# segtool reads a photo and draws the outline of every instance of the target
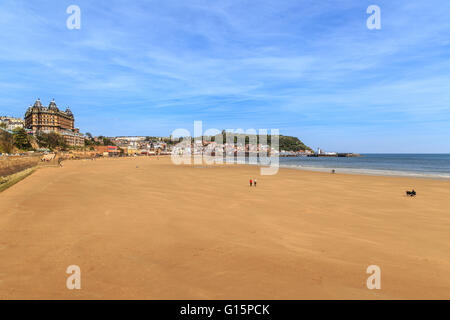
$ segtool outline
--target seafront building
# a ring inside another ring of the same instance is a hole
[[[62,135],[69,146],[84,146],[85,142],[84,139],[84,135],[79,132],[79,129],[74,128],[74,116],[69,108],[64,111],[60,111],[53,98],[48,107],[42,105],[40,99],[37,99],[33,106],[30,105],[25,114],[25,128],[29,129],[35,135],[41,132],[49,133],[50,132],[54,132]]]
[[[0,123],[5,124],[7,130],[12,131],[17,128],[24,128],[24,126],[25,124],[23,119],[19,118],[4,116],[0,116]]]
[[[143,141],[147,138],[143,136],[118,136],[120,137],[115,137],[115,140],[126,141],[134,142]]]
[[[48,107],[43,106],[40,100],[41,99],[37,99],[33,106],[29,107],[25,114],[25,126],[30,129],[34,132],[43,131],[53,131],[58,133],[63,130],[74,130],[74,117],[72,113],[68,107],[65,111],[60,111],[56,104],[54,100],[51,101]]]

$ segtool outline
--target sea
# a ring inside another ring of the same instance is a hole
[[[330,171],[334,169],[337,173],[348,173],[374,175],[381,175],[404,176],[447,179],[450,179],[450,154],[361,154],[361,157],[279,157],[280,167],[318,171]]]

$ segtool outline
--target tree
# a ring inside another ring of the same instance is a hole
[[[14,145],[14,140],[12,134],[11,134],[6,131],[0,130],[0,153],[10,153],[13,151]]]
[[[19,149],[24,150],[28,150],[32,149],[31,143],[29,142],[28,135],[24,128],[15,128],[13,131],[14,145]]]
[[[107,146],[110,145],[108,146],[112,146],[116,145],[112,142],[112,140],[106,137],[103,137],[103,145]]]
[[[311,148],[305,145],[302,141],[295,137],[290,136],[286,136],[280,135],[279,138],[279,146],[280,150],[293,151],[308,150],[312,150]]]
[[[54,132],[46,133],[40,132],[37,136],[37,141],[40,147],[48,148],[53,150],[54,148],[66,149],[67,147],[64,137],[59,134]]]
[[[94,139],[91,133],[87,132],[86,135],[87,139],[85,139],[85,146],[89,146],[100,145],[100,142],[94,140]]]

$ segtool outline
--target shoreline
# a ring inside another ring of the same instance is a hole
[[[315,172],[327,172],[329,173],[332,169],[336,170],[335,174],[343,174],[358,175],[371,176],[394,177],[414,178],[421,179],[428,179],[450,181],[450,174],[432,173],[424,173],[422,174],[417,172],[411,171],[386,170],[370,169],[345,168],[333,167],[320,167],[302,166],[284,165],[280,165],[280,169],[281,168],[306,171]]]
[[[425,172],[423,173],[415,171],[406,171],[383,169],[351,168],[334,167],[312,166],[292,165],[279,163],[279,169],[285,169],[298,170],[310,172],[316,172],[331,173],[331,170],[335,170],[335,174],[344,174],[355,175],[370,176],[393,177],[397,177],[419,179],[426,179],[450,181],[450,173],[430,172]],[[246,162],[238,162],[235,158],[234,162],[225,162],[211,165],[203,162],[202,164],[191,164],[191,166],[198,166],[203,168],[210,167],[217,165],[241,165],[261,167],[270,167],[259,163],[254,164]]]
[[[380,170],[370,169],[343,168],[333,167],[315,167],[280,165],[278,169],[296,170],[314,173],[316,172],[325,173],[331,173],[330,170],[336,170],[334,174],[340,174],[356,176],[367,176],[403,178],[418,179],[425,179],[446,181],[450,181],[450,174],[446,176],[431,173],[421,174],[409,171]],[[229,168],[234,168],[231,166],[243,166],[268,167],[260,164],[238,163],[224,163],[222,164],[216,164],[212,165],[204,164],[197,164],[185,165],[195,168],[202,169],[213,168],[216,166],[223,166]]]

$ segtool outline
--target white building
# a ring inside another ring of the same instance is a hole
[[[116,140],[129,141],[137,142],[139,141],[143,141],[147,138],[146,137],[140,136],[122,136],[118,137],[115,137]]]
[[[0,116],[0,123],[2,123],[6,125],[6,129],[11,131],[17,128],[23,128],[24,126],[24,120],[20,118],[17,118],[5,116]]]

